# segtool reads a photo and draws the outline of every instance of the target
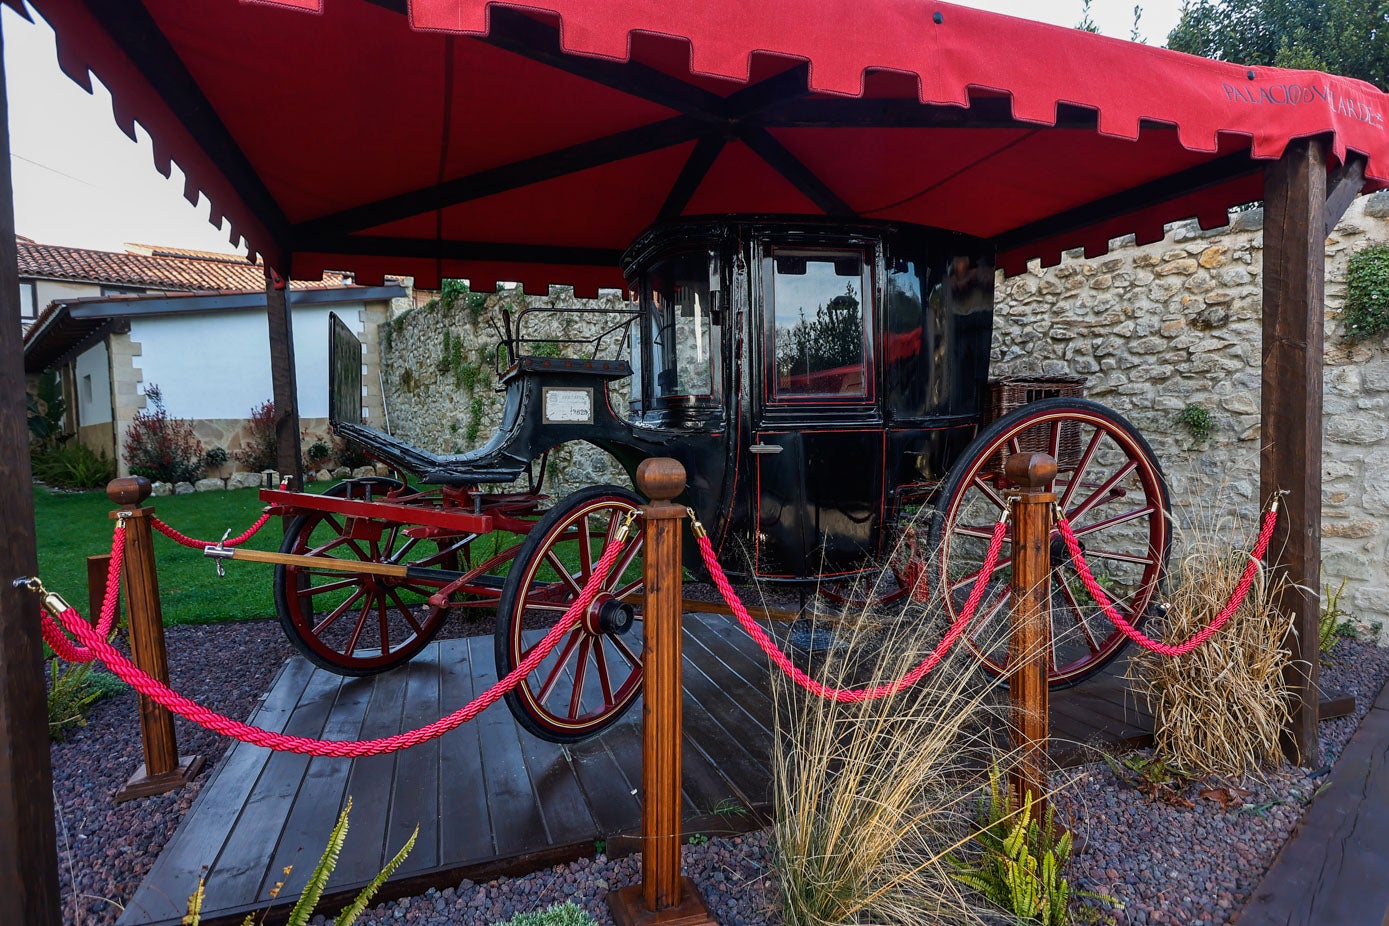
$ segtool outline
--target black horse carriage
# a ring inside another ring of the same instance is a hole
[[[487,445],[460,455],[434,455],[362,424],[360,345],[343,324],[333,325],[331,412],[333,429],[411,481],[374,477],[341,482],[324,495],[266,490],[275,511],[293,516],[282,552],[338,560],[325,570],[307,560],[276,568],[278,614],[292,640],[315,663],[345,674],[368,674],[400,665],[430,641],[455,609],[495,608],[497,672],[510,672],[578,594],[603,548],[642,501],[631,490],[611,485],[588,487],[553,501],[542,491],[548,453],[562,444],[582,440],[608,453],[630,474],[648,456],[674,456],[690,474],[685,499],[705,524],[730,573],[749,581],[818,587],[823,597],[853,604],[866,597],[887,602],[933,587],[952,616],[977,574],[994,524],[1007,502],[1001,462],[1008,453],[1043,450],[1059,461],[1054,490],[1116,605],[1136,624],[1152,607],[1170,543],[1167,492],[1160,468],[1144,439],[1117,413],[1081,397],[1077,378],[989,380],[995,268],[988,242],[917,226],[725,216],[657,226],[638,239],[622,258],[633,302],[601,321],[582,358],[529,354],[528,313],[506,321],[502,333],[504,413]],[[640,532],[634,532],[600,595],[576,629],[507,701],[520,722],[538,736],[566,742],[594,734],[618,718],[640,692]],[[1051,684],[1070,685],[1099,670],[1126,640],[1090,600],[1056,539],[1053,552]],[[1004,562],[965,639],[989,671],[1002,672],[1006,657],[998,628],[1009,611]],[[407,566],[403,577],[342,571],[343,560]],[[611,384],[628,379],[629,407],[616,408]],[[628,351],[611,350],[624,332]]]

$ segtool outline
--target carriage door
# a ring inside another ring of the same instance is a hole
[[[883,504],[883,423],[877,406],[874,348],[874,250],[858,241],[854,247],[785,247],[764,243],[761,256],[761,387],[750,451],[757,480],[756,564],[758,576],[793,578],[840,575],[860,568],[877,552]]]

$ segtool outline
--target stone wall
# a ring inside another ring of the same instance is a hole
[[[570,289],[557,288],[546,296],[525,296],[503,291],[499,294],[465,293],[455,298],[436,300],[396,317],[381,328],[382,366],[384,371],[386,406],[392,434],[419,447],[438,453],[461,453],[484,445],[495,431],[504,405],[495,370],[506,365],[496,357],[500,337],[491,325],[500,321],[503,306],[516,318],[526,306],[534,310],[521,321],[525,337],[542,339],[525,347],[526,353],[587,356],[578,345],[563,343],[564,339],[592,337],[615,319],[574,313],[574,309],[622,309],[625,304],[617,294],[596,300],[577,300]],[[610,457],[585,443],[566,444],[550,455],[544,490],[557,498],[583,486],[607,483],[631,486],[630,478]],[[627,357],[626,343],[617,333],[606,336],[599,357]],[[614,409],[622,416],[628,407],[628,383],[624,380],[610,386]],[[570,310],[544,314],[546,308]]]
[[[1089,260],[1075,255],[1044,271],[1034,263],[1027,273],[998,282],[992,374],[1076,372],[1088,376],[1086,394],[1129,417],[1152,446],[1168,477],[1178,523],[1187,529],[1237,514],[1237,523],[1219,528],[1237,544],[1251,538],[1257,527],[1260,441],[1262,211],[1235,213],[1229,228],[1202,232],[1193,222],[1173,227],[1162,242],[1139,247],[1123,240],[1106,255]],[[1323,578],[1335,590],[1343,577],[1347,582],[1342,604],[1362,626],[1380,625],[1380,640],[1389,643],[1389,562],[1389,533],[1383,523],[1389,504],[1389,352],[1382,338],[1351,346],[1344,341],[1340,316],[1349,254],[1370,244],[1389,242],[1389,197],[1380,194],[1358,200],[1328,239],[1326,285]],[[1189,404],[1209,411],[1216,429],[1208,439],[1198,441],[1178,417]]]

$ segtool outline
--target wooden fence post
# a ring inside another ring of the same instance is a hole
[[[685,488],[686,474],[682,464],[670,458],[653,458],[642,462],[637,471],[637,486],[652,502],[642,509],[644,518],[643,703],[642,883],[608,894],[609,907],[618,926],[657,924],[664,926],[698,926],[715,923],[692,881],[681,876],[680,849],[681,819],[682,667],[681,609],[683,570],[681,548],[684,508],[671,502]]]
[[[1047,767],[1048,758],[1049,714],[1047,673],[1051,646],[1050,587],[1050,539],[1056,495],[1044,489],[1056,476],[1057,467],[1053,457],[1039,453],[1012,454],[1004,461],[1007,480],[1019,490],[1011,498],[1013,553],[1011,631],[1009,647],[1009,682],[1011,723],[1017,759],[1010,774],[1010,785],[1019,808],[1023,805],[1026,793],[1032,793],[1034,817],[1041,818],[1045,813],[1046,796],[1049,790]]]
[[[166,652],[151,525],[154,509],[140,506],[150,496],[151,484],[142,477],[122,477],[107,485],[108,498],[119,507],[110,517],[126,519],[124,566],[130,644],[133,660],[143,671],[162,682],[168,683]],[[179,757],[172,715],[164,708],[142,694],[138,702],[145,762],[116,794],[114,800],[118,802],[163,793],[181,787],[197,775],[205,761],[202,756]]]

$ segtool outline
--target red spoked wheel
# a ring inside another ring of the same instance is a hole
[[[952,468],[938,498],[932,531],[937,541],[935,574],[946,591],[942,601],[953,622],[978,576],[993,529],[1006,503],[1007,486],[1002,473],[1002,457],[1017,452],[1046,452],[1058,461],[1057,477],[1049,486],[1078,536],[1087,562],[1119,612],[1131,623],[1138,626],[1155,604],[1171,545],[1170,503],[1163,474],[1150,447],[1126,419],[1100,404],[1083,399],[1053,398],[1029,404],[992,423],[972,442]],[[1053,644],[1048,657],[1048,682],[1054,689],[1075,684],[1103,668],[1127,644],[1127,637],[1112,624],[1086,590],[1056,529],[1050,543],[1052,567],[1049,593]],[[1010,527],[994,576],[964,638],[990,672],[1002,676],[1007,669],[1012,544]]]
[[[518,723],[537,736],[553,742],[575,742],[594,735],[618,720],[636,699],[641,689],[641,613],[643,586],[640,558],[642,534],[637,524],[626,539],[625,546],[592,605],[550,655],[505,698]],[[560,619],[586,586],[605,547],[614,541],[620,526],[641,504],[639,496],[618,486],[598,486],[572,493],[540,519],[520,547],[501,594],[495,640],[498,677],[511,672]]]
[[[277,616],[291,641],[313,664],[345,676],[364,676],[382,672],[409,660],[432,640],[446,619],[448,609],[429,606],[428,599],[445,580],[433,585],[417,579],[348,573],[294,565],[278,565],[273,576]],[[455,546],[408,537],[403,524],[367,518],[348,518],[329,512],[312,512],[292,519],[280,552],[333,558],[353,562],[373,562],[443,569],[454,569],[459,554]],[[368,477],[337,483],[323,494],[343,498],[382,497],[403,485],[395,479]]]

